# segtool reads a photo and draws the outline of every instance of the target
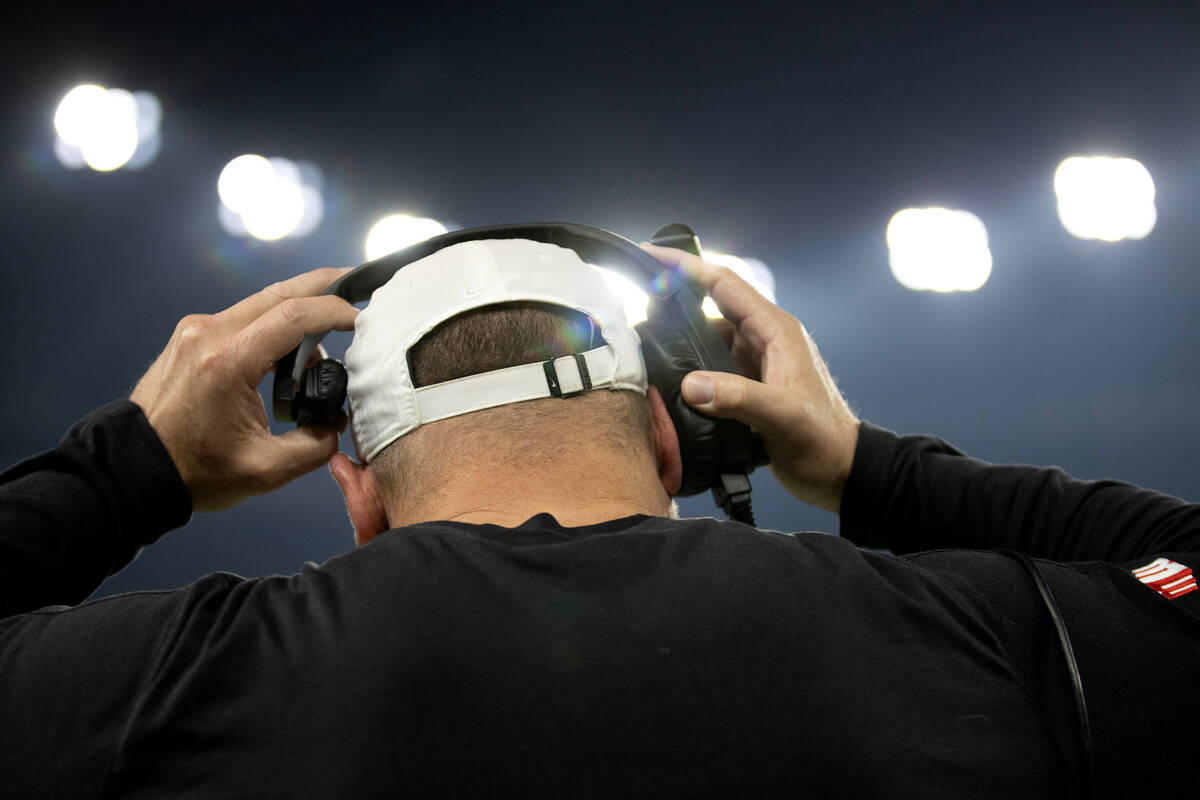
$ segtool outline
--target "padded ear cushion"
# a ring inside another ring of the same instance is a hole
[[[347,372],[341,361],[331,358],[325,358],[306,370],[303,377],[301,393],[294,404],[294,412],[298,426],[333,423],[345,403],[347,393]]]
[[[705,355],[719,346],[718,354],[726,356],[729,352],[710,325],[707,329],[717,341],[697,344],[685,329],[668,317],[652,315],[650,319],[634,326],[640,337],[649,380],[661,393],[676,429],[680,445],[683,473],[679,496],[689,496],[703,492],[719,481],[721,473],[748,472],[753,470],[751,434],[749,428],[740,422],[714,418],[697,411],[687,404],[681,393],[681,383],[684,375],[696,370],[732,371],[732,364],[712,363],[715,359]]]

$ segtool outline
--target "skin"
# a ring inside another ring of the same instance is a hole
[[[274,436],[270,433],[265,409],[257,387],[278,360],[297,346],[304,335],[332,330],[352,330],[357,309],[337,296],[315,296],[347,270],[322,268],[270,286],[215,315],[190,315],[181,320],[165,348],[133,390],[130,400],[140,406],[170,455],[190,493],[194,511],[226,509],[251,496],[268,492],[328,462],[336,451],[344,417],[337,426],[310,426]]]
[[[160,437],[190,493],[195,510],[218,510],[278,487],[326,463],[343,492],[359,545],[392,527],[434,519],[513,526],[546,511],[567,527],[638,514],[667,516],[680,479],[679,444],[660,395],[649,392],[654,430],[648,445],[620,458],[577,439],[558,456],[515,469],[486,448],[465,452],[459,474],[418,507],[400,508],[381,492],[369,469],[336,452],[344,415],[335,426],[312,426],[272,436],[257,385],[307,333],[352,329],[357,310],[338,297],[317,295],[345,270],[315,270],[269,287],[218,314],[187,316],[131,395]],[[797,498],[837,513],[853,460],[860,423],[841,395],[809,334],[797,319],[766,300],[733,272],[678,250],[644,244],[644,248],[669,268],[683,271],[714,299],[725,318],[720,327],[741,374],[693,372],[683,380],[684,399],[703,413],[743,421],[762,433],[776,478]],[[589,452],[586,466],[577,453]]]
[[[681,269],[712,297],[724,317],[720,329],[741,375],[700,371],[686,375],[682,387],[684,398],[696,409],[716,417],[738,419],[762,433],[774,476],[794,496],[807,503],[839,514],[842,494],[853,463],[860,422],[843,397],[809,333],[798,319],[772,303],[730,269],[713,265],[683,251],[643,243],[642,247],[663,263]],[[712,383],[713,396],[702,398],[698,392],[704,379]]]
[[[575,438],[569,448],[548,448],[536,468],[525,465],[518,471],[496,457],[497,448],[484,447],[456,456],[462,463],[456,464],[449,480],[442,482],[437,493],[427,497],[418,507],[403,506],[387,496],[369,468],[338,452],[330,462],[330,471],[343,492],[358,546],[369,543],[376,535],[392,528],[433,520],[448,520],[515,527],[538,513],[550,513],[561,524],[570,528],[638,514],[670,516],[672,495],[679,489],[682,473],[678,438],[660,394],[652,386],[647,396],[652,410],[652,436],[646,447],[619,458],[607,448],[591,447]],[[478,481],[479,474],[489,476],[487,481]],[[581,459],[578,453],[588,453],[588,459]]]

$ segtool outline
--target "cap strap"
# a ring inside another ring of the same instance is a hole
[[[564,356],[542,362],[531,363],[464,377],[415,389],[421,424],[505,404],[555,396],[567,397],[612,384],[616,366],[615,351],[606,345],[583,353]]]

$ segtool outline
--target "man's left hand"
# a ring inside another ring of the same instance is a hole
[[[357,309],[334,295],[315,296],[346,271],[339,269],[318,269],[271,286],[215,315],[191,315],[181,320],[166,347],[134,389],[130,399],[140,406],[168,451],[190,493],[194,510],[225,509],[251,496],[268,492],[328,462],[337,450],[339,432],[346,426],[344,413],[336,425],[302,427],[273,437],[258,386],[279,359],[296,347],[305,334],[353,329]]]

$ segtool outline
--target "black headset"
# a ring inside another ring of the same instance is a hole
[[[575,251],[585,262],[610,268],[629,278],[650,296],[646,320],[634,326],[640,338],[650,383],[660,391],[678,434],[683,468],[679,496],[691,496],[711,488],[716,502],[731,519],[753,525],[748,473],[769,462],[760,436],[743,423],[707,416],[690,407],[681,396],[682,377],[694,370],[735,372],[731,352],[701,308],[704,291],[681,271],[666,266],[631,241],[604,229],[568,223],[520,223],[455,231],[436,236],[357,267],[324,290],[353,303],[365,302],[401,268],[448,246],[472,240],[523,239],[557,245]],[[342,363],[328,358],[305,370],[305,366],[325,333],[306,336],[299,347],[277,363],[273,391],[274,418],[304,425],[332,422],[345,402],[347,379]],[[658,230],[651,242],[703,255],[697,235],[685,225],[672,224]],[[555,384],[547,367],[549,390],[555,396]]]

